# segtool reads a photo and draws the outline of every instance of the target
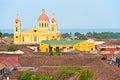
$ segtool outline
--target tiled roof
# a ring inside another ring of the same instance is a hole
[[[5,65],[1,63],[0,64],[0,69],[1,71],[4,67],[5,69]]]
[[[116,54],[115,53],[115,57],[120,58],[120,52]]]
[[[42,9],[42,14],[38,17],[38,21],[49,21],[49,19],[47,15],[45,13],[45,9]]]
[[[6,64],[6,65],[13,66],[18,66],[18,56],[8,56],[0,55],[0,62],[2,62]]]
[[[56,22],[56,20],[57,19],[53,18],[51,20],[52,23]]]
[[[16,23],[21,22],[19,18],[16,18],[14,22]]]

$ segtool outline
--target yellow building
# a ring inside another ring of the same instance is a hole
[[[27,30],[23,32],[21,32],[21,22],[19,18],[18,19],[18,15],[16,18],[14,22],[14,44],[38,44],[43,40],[53,40],[60,39],[60,37],[59,39],[60,35],[57,31],[57,26],[56,19],[53,17],[50,21],[49,18],[45,13],[45,9],[42,9],[42,12],[40,16],[38,17],[37,22],[37,26],[31,29]]]
[[[77,40],[68,40],[70,41],[62,40],[51,40],[47,41],[42,41],[40,44],[40,51],[43,52],[49,52],[50,48],[53,52],[57,51],[55,50],[58,49],[62,52],[68,52],[77,51],[81,51],[86,52],[87,51],[88,52],[93,51],[95,47],[94,42],[85,41]]]

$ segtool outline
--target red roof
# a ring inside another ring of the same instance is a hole
[[[49,19],[47,15],[46,14],[42,14],[38,17],[38,21],[49,21]]]
[[[16,18],[14,22],[17,23],[21,22],[19,18]]]
[[[16,66],[14,67],[18,66],[18,56],[0,56],[0,62],[2,62],[10,66]]]
[[[5,69],[5,65],[1,63],[0,64],[0,69],[1,71],[4,67]]]
[[[54,19],[53,17],[51,20],[52,23],[55,23],[56,21],[55,17]]]
[[[49,19],[47,15],[45,13],[45,9],[42,9],[42,14],[38,17],[38,21],[49,21]]]

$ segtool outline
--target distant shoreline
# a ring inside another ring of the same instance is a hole
[[[63,33],[71,33],[69,32],[73,33],[77,32],[82,33],[95,32],[99,33],[104,32],[120,32],[120,29],[59,29],[57,30]],[[1,29],[0,32],[5,33],[13,33],[13,29]],[[26,30],[28,29],[22,29],[21,32],[25,31]]]

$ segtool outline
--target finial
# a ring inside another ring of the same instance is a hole
[[[16,17],[17,19],[19,15],[19,14],[17,12]]]
[[[42,9],[42,14],[45,14],[45,9]]]

